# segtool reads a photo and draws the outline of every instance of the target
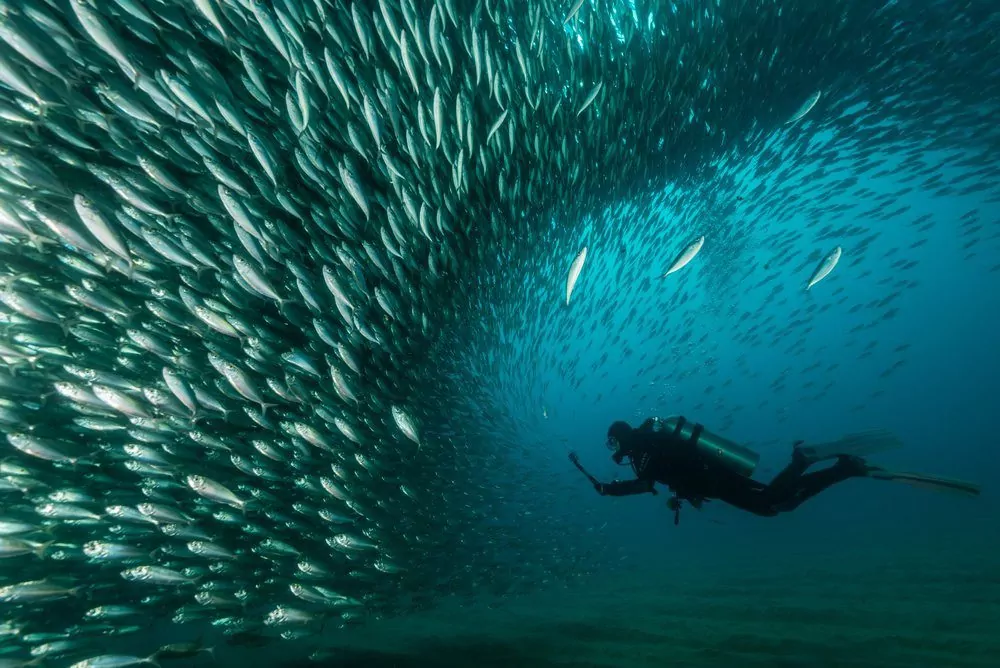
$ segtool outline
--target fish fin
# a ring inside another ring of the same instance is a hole
[[[10,275],[0,276],[0,290],[8,290],[13,284],[30,275],[28,272],[20,272]]]
[[[29,355],[19,358],[13,364],[8,365],[8,369],[12,377],[17,377],[20,369],[23,365],[20,363],[25,361],[32,371],[37,370],[37,362],[44,356],[40,354],[36,354],[34,355]],[[43,400],[55,392],[45,393],[39,396]]]
[[[97,461],[90,456],[76,458],[73,463],[74,469],[75,471],[78,466],[94,467],[98,467],[99,465]]]
[[[200,280],[201,276],[204,271],[218,271],[213,267],[205,265],[199,265],[195,270],[196,278]]]
[[[67,338],[71,338],[70,328],[75,325],[78,325],[84,322],[82,314],[73,317],[60,320],[59,327],[61,328],[63,333]]]
[[[40,117],[45,118],[48,110],[52,108],[58,109],[63,108],[67,106],[62,103],[48,100],[43,100],[39,99],[35,101],[38,102],[40,113]]]
[[[241,508],[243,516],[246,517],[250,514],[258,512],[265,505],[263,501],[255,498],[251,498],[244,501]]]
[[[44,560],[45,553],[48,548],[57,542],[54,539],[49,541],[42,543],[38,545],[34,548],[34,552],[37,557]]]
[[[46,245],[54,245],[58,246],[60,242],[29,230],[30,234],[29,241],[37,252],[41,253]]]

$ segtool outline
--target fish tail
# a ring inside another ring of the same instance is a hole
[[[56,542],[54,539],[43,543],[37,546],[34,550],[35,555],[40,559],[44,559],[45,554],[48,548]]]
[[[82,315],[78,315],[71,318],[64,318],[60,319],[59,326],[64,334],[68,339],[71,335],[70,328],[75,325],[80,324],[82,320]]]

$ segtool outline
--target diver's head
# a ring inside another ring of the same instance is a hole
[[[616,464],[621,464],[624,457],[629,456],[630,452],[630,443],[633,431],[633,428],[624,421],[616,421],[608,428],[606,444],[609,450],[613,451],[612,458]]]

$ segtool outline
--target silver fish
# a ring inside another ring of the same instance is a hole
[[[828,276],[838,264],[842,254],[842,248],[838,245],[826,256],[821,261],[810,277],[806,286],[807,291]]]
[[[572,262],[567,278],[565,294],[566,305],[569,305],[572,293],[582,271],[587,255],[587,248],[585,245]]]
[[[705,236],[700,236],[681,251],[671,264],[664,276],[665,277],[684,268],[694,259],[703,247],[705,240]]]

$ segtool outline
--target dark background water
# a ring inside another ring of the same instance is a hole
[[[552,310],[564,310],[559,328],[528,320],[511,326],[511,344],[495,354],[539,363],[506,376],[496,409],[508,412],[531,452],[514,455],[536,471],[520,487],[519,505],[562,518],[575,533],[563,548],[609,550],[600,565],[568,586],[539,581],[527,598],[484,599],[453,612],[446,599],[433,614],[371,625],[353,637],[335,641],[330,665],[392,665],[991,666],[998,650],[992,629],[1000,618],[994,557],[1000,536],[995,480],[1000,470],[995,431],[1000,365],[996,343],[1000,286],[996,241],[963,248],[959,218],[972,210],[995,232],[1000,208],[985,198],[932,195],[917,190],[892,202],[911,207],[905,216],[885,220],[854,218],[851,223],[882,234],[863,250],[844,243],[844,256],[833,274],[806,295],[802,287],[814,264],[781,278],[791,285],[778,300],[767,299],[772,284],[754,289],[775,226],[762,218],[747,226],[745,252],[737,258],[705,250],[685,271],[649,284],[635,278],[660,275],[679,248],[699,233],[698,217],[664,215],[658,242],[643,245],[647,221],[618,215],[590,236],[588,260],[569,308],[565,308],[563,274],[575,251],[537,261],[556,265],[545,288]],[[757,477],[766,481],[787,462],[793,440],[825,441],[863,428],[884,427],[897,433],[906,446],[871,458],[889,468],[938,474],[981,483],[982,497],[973,499],[876,480],[849,480],[777,518],[757,518],[712,502],[701,513],[688,508],[674,527],[665,494],[617,499],[598,497],[565,458],[572,448],[602,481],[631,474],[609,462],[603,444],[607,424],[623,417],[636,425],[648,416],[682,414],[759,449],[763,456]],[[779,323],[775,333],[740,340],[742,312]],[[833,243],[807,234],[787,252],[807,258]],[[905,276],[893,318],[876,309],[851,309],[891,295]],[[576,376],[545,365],[567,356],[584,359]],[[883,254],[894,247],[917,267],[900,273]],[[864,181],[875,192],[895,192],[900,185],[890,176]],[[928,213],[937,224],[930,232],[918,233],[907,222]],[[644,326],[623,322],[633,309],[659,314]],[[783,228],[820,229],[802,215],[793,215]],[[616,265],[639,255],[638,268],[623,279]],[[593,304],[607,305],[613,317],[596,325]],[[739,176],[744,184],[765,176],[747,165]],[[807,201],[823,184],[808,180],[802,187]],[[537,518],[520,516],[521,530],[532,534]],[[807,174],[814,168],[807,154],[793,168]],[[903,157],[887,145],[881,158],[890,163]],[[678,345],[678,336],[689,328],[695,345]],[[691,297],[682,305],[670,297],[683,289]],[[782,141],[809,141],[810,129]],[[660,360],[654,371],[639,372],[651,358]],[[541,334],[528,344],[518,333]],[[651,380],[666,368],[669,380]]]
[[[576,530],[574,549],[611,547],[620,561],[608,561],[584,578],[592,592],[571,606],[621,628],[617,650],[602,654],[594,665],[628,665],[644,656],[653,665],[670,655],[671,635],[658,636],[641,652],[629,643],[629,619],[659,619],[661,604],[687,592],[669,576],[675,566],[705,582],[737,582],[685,599],[693,622],[712,619],[713,600],[742,596],[728,619],[736,636],[778,638],[750,652],[761,665],[962,665],[988,665],[994,646],[985,630],[1000,618],[1000,610],[980,593],[996,589],[991,565],[1000,532],[994,482],[1000,470],[996,449],[995,405],[1000,383],[996,335],[1000,297],[998,204],[994,184],[965,195],[940,185],[984,179],[982,147],[944,146],[932,130],[918,138],[919,121],[899,118],[891,104],[881,104],[874,118],[828,132],[839,103],[826,97],[797,129],[776,128],[767,139],[730,157],[715,181],[693,179],[653,204],[638,204],[641,215],[614,205],[592,219],[566,222],[557,247],[528,260],[509,285],[533,284],[550,304],[517,304],[488,327],[501,330],[504,344],[491,352],[477,372],[495,387],[493,409],[503,412],[532,453],[512,455],[542,473],[521,488]],[[715,502],[699,513],[688,508],[675,528],[664,496],[600,499],[565,458],[572,449],[602,481],[631,473],[608,462],[603,433],[612,420],[683,414],[762,452],[757,478],[767,480],[786,463],[794,440],[826,441],[859,430],[881,426],[898,434],[906,447],[871,457],[879,465],[966,479],[983,485],[981,498],[972,499],[875,480],[849,480],[777,519],[752,517]],[[698,637],[695,629],[683,641],[707,653],[677,665],[734,665],[727,634]],[[780,177],[793,179],[796,199],[783,205],[772,194],[782,183],[754,158],[764,145],[786,155]],[[803,286],[819,259],[839,243],[845,254],[831,276],[807,293]],[[688,268],[665,279],[659,278],[679,249],[703,233],[706,247]],[[925,650],[899,629],[919,629],[927,637],[965,627],[968,637]],[[589,254],[569,308],[564,303],[565,273],[581,245]],[[904,163],[917,155],[939,187],[914,187]],[[786,618],[758,612],[754,597],[780,596],[793,612]],[[527,664],[587,663],[587,651],[568,657],[541,649]],[[899,128],[896,140],[851,143],[874,125]],[[883,644],[881,654],[857,638],[864,632],[914,650],[908,654]],[[846,630],[836,618],[884,605],[879,615],[857,617]],[[804,619],[816,644],[804,650],[794,643]],[[764,192],[763,212],[737,196],[748,191]],[[838,191],[835,182],[854,173],[861,183]],[[826,232],[846,223],[855,228],[851,239]],[[621,597],[626,619],[604,611]],[[847,221],[833,214],[837,204],[852,208]],[[777,249],[772,242],[783,235],[793,240]],[[823,605],[826,613],[809,617],[813,605]],[[858,239],[878,233],[875,242],[860,245]],[[556,602],[551,617],[568,614]],[[625,594],[614,593],[620,577]]]
[[[566,477],[566,485],[586,488],[571,502],[583,504],[595,527],[607,522],[621,540],[637,530],[683,552],[703,540],[718,541],[719,531],[691,512],[679,528],[659,529],[666,513],[661,498],[599,499],[564,461],[565,452],[575,448],[601,479],[630,473],[608,462],[602,439],[608,423],[623,418],[636,425],[650,415],[684,414],[762,451],[758,477],[766,480],[786,463],[794,440],[826,441],[864,428],[885,427],[899,435],[906,447],[872,457],[883,466],[975,480],[984,486],[983,497],[974,501],[877,481],[850,481],[813,500],[793,514],[771,519],[747,517],[713,506],[702,515],[728,523],[725,540],[761,540],[762,549],[820,543],[847,550],[851,542],[883,537],[906,538],[941,532],[996,535],[996,500],[989,485],[1000,469],[995,451],[993,404],[1000,385],[995,319],[1000,298],[996,243],[982,242],[979,256],[967,259],[957,219],[973,210],[996,232],[998,205],[967,197],[930,196],[916,191],[894,200],[894,206],[910,205],[906,216],[886,221],[856,218],[851,223],[882,234],[857,262],[856,249],[845,243],[843,257],[831,276],[807,293],[801,287],[812,268],[780,278],[792,286],[778,301],[766,299],[772,285],[752,289],[770,252],[763,241],[775,230],[766,219],[751,222],[748,243],[753,249],[734,262],[742,276],[723,276],[721,288],[708,287],[713,273],[732,270],[705,251],[686,269],[649,287],[614,279],[616,256],[602,258],[601,242],[593,244],[572,305],[583,320],[589,302],[611,302],[620,318],[635,308],[662,312],[651,327],[630,329],[613,321],[596,327],[591,337],[572,341],[569,354],[591,359],[608,356],[572,390],[553,372],[545,401],[548,419],[523,419],[538,428],[533,437],[554,454],[552,467]],[[869,309],[851,310],[894,293],[899,274],[882,255],[892,247],[918,266],[904,275],[912,283],[899,290],[894,318]],[[662,246],[638,249],[652,261],[638,273],[656,275],[698,227],[673,236],[665,224]],[[736,315],[751,312],[756,322],[770,316],[779,324],[776,333],[738,340],[746,327]],[[916,233],[907,221],[929,213],[938,224],[928,233]],[[805,257],[825,243],[806,236],[790,252]],[[608,228],[627,241],[636,226],[626,217]],[[646,353],[663,364],[641,375],[634,360]],[[874,191],[892,192],[899,186],[888,179],[868,179],[865,184]],[[690,329],[699,346],[677,346],[677,331]],[[684,290],[693,296],[685,305],[670,302],[671,293]],[[786,352],[795,331],[804,332],[795,351]],[[795,216],[784,228],[814,222]],[[795,168],[810,172],[808,156]],[[814,390],[826,385],[829,392],[818,398]],[[670,380],[649,380],[665,370]],[[562,345],[561,332],[551,331],[552,339]],[[819,311],[802,316],[802,309],[813,306]],[[781,376],[785,390],[772,385]],[[761,178],[749,170],[744,179]],[[553,298],[563,285],[552,285]],[[609,345],[613,333],[621,342]],[[894,160],[888,146],[884,158]]]
[[[892,2],[875,14],[867,3],[797,3],[775,12],[774,3],[679,3],[625,46],[619,26],[631,8],[588,2],[578,22],[558,29],[561,9],[545,8],[557,29],[571,40],[535,83],[561,105],[574,103],[598,80],[607,88],[587,115],[543,126],[543,132],[566,137],[572,164],[545,161],[520,140],[532,131],[515,110],[483,176],[460,199],[459,232],[439,242],[454,260],[436,283],[424,273],[400,296],[433,311],[426,341],[415,333],[399,349],[373,351],[356,420],[389,425],[386,409],[400,400],[411,405],[425,442],[382,461],[425,501],[378,515],[378,532],[396,539],[413,570],[392,578],[371,574],[379,614],[343,625],[336,614],[301,641],[267,642],[256,634],[266,608],[289,601],[282,578],[245,613],[261,647],[238,647],[220,635],[226,623],[158,626],[100,649],[145,655],[162,642],[198,637],[217,645],[219,665],[296,663],[319,647],[318,662],[336,666],[526,665],[996,666],[1000,612],[995,448],[1000,326],[1000,182],[997,172],[996,102],[1000,99],[999,12],[993,2]],[[764,520],[712,503],[701,512],[685,509],[679,527],[665,506],[667,494],[621,499],[600,498],[565,458],[570,449],[602,480],[629,474],[610,463],[603,445],[607,424],[678,413],[759,450],[762,460],[757,476],[765,481],[787,462],[792,441],[824,441],[876,426],[894,431],[906,445],[872,460],[887,467],[969,479],[984,488],[975,500],[874,480],[852,480],[822,494],[793,513]],[[525,32],[523,16],[487,28],[516,74],[508,42]],[[705,247],[689,266],[665,279],[662,273],[692,238],[706,236]],[[839,266],[807,293],[810,272],[835,245],[844,247]],[[565,299],[566,272],[582,246],[589,248],[583,271],[568,307]],[[102,576],[123,587],[116,568],[81,571],[81,580],[93,596]],[[488,127],[498,113],[495,101],[473,103],[476,128]],[[211,47],[223,72],[242,72],[226,43]],[[353,78],[372,77],[394,54],[383,54],[361,63]],[[785,123],[806,98],[822,93],[812,112],[795,124]],[[323,129],[338,160],[344,150],[339,123]],[[302,546],[327,556],[321,535],[302,535]],[[534,184],[535,197],[509,196],[511,183]],[[277,138],[289,119],[280,111],[266,116]],[[390,192],[376,164],[370,191]],[[419,530],[435,547],[423,551],[407,532]],[[129,37],[129,44],[157,64],[166,62]],[[473,70],[456,44],[459,77]],[[232,425],[222,419],[205,428],[223,432]]]

